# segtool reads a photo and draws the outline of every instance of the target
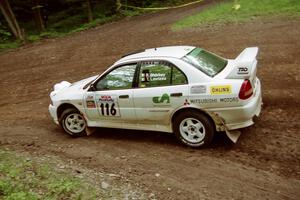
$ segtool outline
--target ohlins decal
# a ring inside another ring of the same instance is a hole
[[[217,86],[211,86],[210,89],[210,94],[212,95],[227,94],[231,94],[231,85],[221,85]]]

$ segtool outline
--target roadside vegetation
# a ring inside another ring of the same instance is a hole
[[[148,8],[180,5],[194,0],[168,0],[164,1],[156,0],[8,0],[0,0],[0,51],[6,49],[15,48],[24,44],[38,41],[45,38],[53,38],[65,36],[77,32],[81,31],[106,23],[121,19],[126,17],[130,17],[147,12],[152,12],[156,10],[149,10],[137,9],[140,8]],[[5,16],[9,16],[14,15],[8,21]]]
[[[96,172],[80,167],[74,163],[72,164],[59,160],[54,157],[39,157],[27,154],[6,150],[0,149],[0,199],[7,200],[53,200],[60,199],[89,200],[98,199],[107,200],[112,198],[119,199],[126,199],[126,197],[130,199],[145,199],[145,194],[136,188],[133,190],[129,182],[118,175],[114,174],[105,174],[100,172]]]
[[[97,191],[90,184],[83,181],[78,178],[71,177],[70,175],[63,171],[59,171],[57,170],[47,162],[43,163],[38,163],[37,161],[30,158],[24,158],[15,154],[16,153],[0,150],[0,199],[9,200],[14,200],[16,199],[21,200],[50,199],[96,199],[97,195]]]
[[[177,30],[209,24],[217,23],[221,24],[235,22],[242,22],[247,21],[253,19],[257,17],[270,16],[283,16],[300,17],[300,0],[234,0],[217,3],[204,11],[194,15],[186,17],[179,21],[175,23],[172,27],[173,30]]]

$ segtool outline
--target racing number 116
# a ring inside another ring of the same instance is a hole
[[[117,112],[117,110],[115,108],[115,103],[110,104],[108,103],[102,103],[100,104],[101,112],[101,113],[104,117],[105,115],[109,116],[110,115],[115,116]]]

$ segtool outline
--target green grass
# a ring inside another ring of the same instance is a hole
[[[240,22],[250,20],[256,17],[269,16],[300,16],[300,0],[237,0],[235,1],[227,1],[219,3],[199,13],[185,18],[179,21],[172,25],[172,30],[178,30],[186,28],[199,26],[207,24],[220,23],[236,22]]]
[[[8,150],[4,150],[0,148],[0,199],[3,200],[73,200],[92,200],[100,199],[104,200],[117,199],[146,199],[147,194],[144,193],[140,188],[135,186],[125,178],[117,174],[112,174],[104,172],[96,171],[86,168],[73,160],[62,160],[58,157],[47,155],[44,157],[40,157],[26,153],[21,153]],[[104,188],[102,185],[104,181],[108,185]]]
[[[0,44],[0,52],[7,49],[13,49],[18,47],[21,46],[21,42],[17,41],[6,41],[1,43]]]
[[[36,161],[19,156],[12,152],[0,150],[0,199],[7,200],[28,200],[45,199],[49,200],[53,199],[96,199],[96,190],[91,186],[78,178],[72,177],[65,172],[59,171],[47,162],[39,163]]]
[[[69,31],[68,31],[67,35],[68,34],[81,31],[86,30],[90,28],[95,27],[99,25],[114,21],[115,20],[119,18],[118,16],[114,15],[114,16],[98,18],[88,23],[83,24],[78,27],[73,29]]]

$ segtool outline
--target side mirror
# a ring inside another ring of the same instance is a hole
[[[95,84],[90,84],[89,91],[96,91],[96,89],[94,85]]]

